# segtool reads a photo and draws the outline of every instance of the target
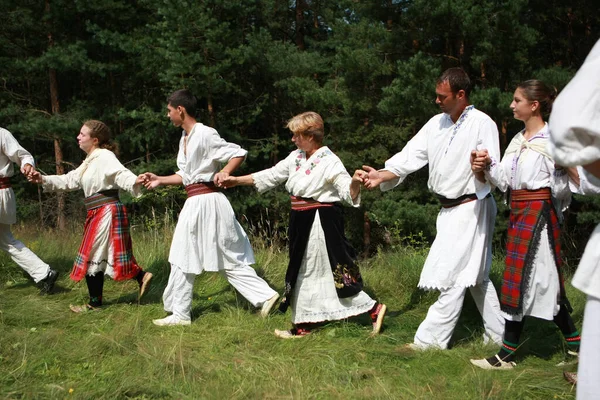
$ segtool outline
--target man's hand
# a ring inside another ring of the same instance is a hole
[[[483,150],[472,150],[470,158],[471,167],[473,172],[483,172],[491,162],[491,159],[486,148]]]

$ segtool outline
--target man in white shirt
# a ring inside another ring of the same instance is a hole
[[[403,150],[387,160],[383,169],[377,170],[369,166],[362,167],[369,174],[364,186],[371,189],[380,186],[382,191],[391,189],[403,181],[407,175],[429,164],[428,188],[440,198],[442,207],[437,219],[437,235],[432,245],[423,269],[418,286],[423,289],[440,291],[439,299],[430,307],[426,317],[417,330],[411,348],[424,349],[431,347],[446,349],[458,320],[467,288],[469,288],[483,319],[485,329],[484,342],[491,341],[500,345],[504,328],[504,321],[500,314],[499,301],[493,285],[489,280],[489,272],[491,265],[491,243],[497,209],[491,193],[491,187],[482,176],[476,176],[471,169],[470,160],[478,149],[488,149],[489,153],[499,159],[498,129],[492,119],[468,103],[472,83],[462,68],[452,68],[447,70],[438,78],[436,88],[436,101],[442,112],[430,119],[416,135],[407,143]]]
[[[279,296],[256,272],[250,265],[254,263],[254,255],[248,239],[243,229],[237,221],[233,210],[227,198],[216,185],[236,169],[243,161],[247,152],[238,145],[227,142],[219,136],[216,130],[196,121],[196,98],[187,90],[177,90],[168,99],[168,116],[175,126],[183,128],[177,159],[178,172],[169,176],[158,176],[146,172],[146,188],[152,189],[161,185],[184,185],[188,196],[177,222],[169,256],[171,271],[163,297],[165,311],[173,314],[153,321],[158,326],[187,325],[191,324],[191,306],[195,276],[205,271],[220,272],[238,292],[256,307],[260,307],[262,316],[267,317]]]
[[[35,282],[40,285],[41,292],[46,294],[51,293],[58,276],[58,272],[52,269],[21,242],[13,237],[11,230],[11,225],[16,223],[16,205],[15,196],[10,183],[10,179],[14,174],[13,162],[19,165],[22,173],[27,176],[35,171],[34,160],[30,153],[22,147],[8,130],[0,128],[0,248],[8,253],[13,261],[29,274]]]

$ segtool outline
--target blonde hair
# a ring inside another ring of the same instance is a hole
[[[98,139],[98,147],[109,150],[116,154],[118,153],[118,148],[117,144],[112,141],[112,137],[110,129],[107,125],[102,122],[98,120],[89,120],[84,122],[84,126],[88,127],[90,130],[90,137]]]
[[[288,121],[286,127],[291,130],[295,134],[300,134],[305,137],[313,137],[313,139],[316,143],[321,144],[324,136],[324,124],[320,115],[315,112],[309,111],[296,115]]]

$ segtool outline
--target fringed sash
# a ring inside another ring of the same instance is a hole
[[[92,194],[84,199],[85,206],[88,211],[101,206],[108,204],[119,202],[119,198],[118,189],[112,190],[107,190]]]
[[[508,314],[515,315],[521,314],[523,310],[523,298],[530,285],[532,266],[539,247],[542,228],[547,227],[549,241],[552,249],[560,282],[561,303],[571,308],[565,294],[562,270],[562,261],[560,253],[560,229],[556,212],[550,199],[550,189],[545,188],[533,191],[523,190],[516,190],[511,192],[511,209],[508,233],[508,238],[506,260],[500,297],[501,309]]]
[[[0,179],[0,189],[6,189],[11,187],[10,178],[8,177],[3,177],[1,178]]]
[[[305,253],[315,216],[318,209],[321,224],[324,234],[328,256],[338,297],[345,298],[358,294],[363,289],[363,283],[354,251],[344,234],[344,224],[342,208],[340,205],[331,203],[320,203],[316,205],[312,203],[311,208],[301,209],[292,209],[290,213],[289,231],[289,262],[285,278],[285,292],[279,308],[284,313],[290,305],[291,298]]]
[[[196,183],[184,186],[187,193],[188,198],[199,195],[218,192],[220,191],[213,182],[199,182],[201,183]]]

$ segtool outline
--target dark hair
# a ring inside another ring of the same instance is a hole
[[[118,148],[117,144],[112,141],[112,137],[110,128],[105,124],[98,120],[88,120],[84,122],[84,126],[88,127],[90,130],[90,137],[98,139],[98,147],[109,150],[116,154],[118,153]]]
[[[532,79],[520,83],[517,87],[522,90],[524,96],[529,102],[537,101],[540,105],[540,111],[543,116],[548,116],[552,110],[552,106],[553,102],[557,96],[557,91],[556,87],[546,85],[543,81]]]
[[[167,98],[168,104],[175,108],[180,106],[185,108],[188,115],[195,118],[197,110],[197,99],[189,90],[185,89],[181,89],[174,92]]]
[[[443,83],[447,81],[453,94],[455,94],[462,89],[467,97],[469,97],[472,87],[471,81],[468,75],[462,68],[458,67],[453,67],[455,68],[450,68],[444,71],[437,80],[438,85]]]

